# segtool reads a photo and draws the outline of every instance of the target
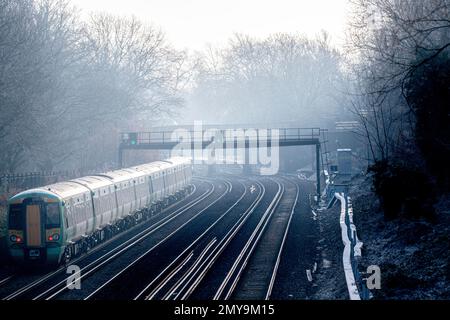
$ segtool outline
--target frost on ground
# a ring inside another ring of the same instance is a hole
[[[369,177],[361,176],[353,180],[350,192],[353,202],[354,220],[358,231],[358,235],[364,244],[362,254],[361,271],[370,265],[378,265],[381,270],[381,289],[371,291],[375,299],[450,299],[450,268],[449,264],[450,250],[449,228],[450,216],[450,196],[443,196],[435,206],[436,210],[436,215],[433,221],[400,218],[385,222],[378,199],[371,190],[371,181]]]
[[[342,241],[339,221],[340,217],[340,206],[339,202],[333,208],[326,210],[317,210],[317,216],[319,227],[319,239],[317,250],[320,254],[316,279],[314,284],[315,290],[314,295],[310,298],[315,299],[339,300],[349,299],[342,261],[342,256],[344,247]]]

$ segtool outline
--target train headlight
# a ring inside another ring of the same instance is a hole
[[[56,233],[57,234],[54,234],[51,236],[49,238],[50,241],[58,241],[60,237],[60,235]]]
[[[10,241],[15,243],[19,243],[22,242],[22,238],[19,236],[15,235],[11,235],[10,237]]]

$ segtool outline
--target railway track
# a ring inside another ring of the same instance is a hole
[[[316,218],[311,209],[310,204],[311,195],[315,195],[315,189],[312,183],[301,179],[297,177],[288,176],[290,180],[296,182],[300,190],[297,203],[295,209],[296,214],[292,216],[289,229],[286,235],[281,258],[278,265],[278,270],[271,293],[270,298],[276,300],[288,300],[309,299],[315,290],[311,279],[314,279],[314,271],[322,258],[320,252],[316,249],[320,244],[318,235],[320,231]]]
[[[7,283],[13,279],[15,275],[16,274],[12,274],[12,275],[7,276],[4,278],[0,280],[0,286],[1,286]]]
[[[145,280],[153,277],[162,269],[166,263],[168,264],[178,256],[183,249],[183,245],[187,243],[193,243],[200,233],[214,221],[220,217],[220,211],[214,205],[224,198],[227,195],[233,191],[237,195],[239,191],[237,187],[232,188],[232,184],[228,183],[225,191],[217,198],[210,202],[191,219],[174,231],[168,236],[134,259],[88,295],[84,299],[132,299],[136,297],[142,289],[142,285],[149,282]],[[128,290],[122,290],[125,283]],[[182,228],[184,232],[179,232]]]
[[[124,252],[122,249],[131,247],[131,243],[135,245],[149,236],[154,232],[183,213],[195,204],[201,201],[212,193],[214,189],[212,184],[206,182],[210,187],[198,195],[195,188],[191,194],[179,203],[174,204],[165,209],[151,220],[142,224],[140,224],[95,247],[89,252],[70,262],[71,265],[89,266],[91,267],[96,264],[113,256],[117,257],[119,252]],[[2,300],[23,299],[33,299],[40,296],[39,292],[46,292],[47,288],[51,288],[66,282],[68,276],[66,273],[66,265],[59,268],[44,275],[32,280],[9,293],[5,294],[1,291],[4,295]],[[168,215],[164,215],[171,210],[175,210]],[[131,238],[123,239],[130,236],[131,234]]]
[[[0,280],[0,293],[4,300],[22,299],[27,300],[73,299],[100,300],[122,299],[131,300],[175,300],[198,299],[233,300],[248,299],[255,300],[270,299],[277,277],[277,273],[291,222],[299,196],[298,181],[293,177],[252,178],[244,180],[223,176],[219,179],[202,178],[194,184],[199,187],[183,201],[164,210],[151,224],[145,222],[94,248],[91,252],[70,262],[79,266],[80,270],[76,275],[81,280],[82,290],[68,290],[67,282],[75,276],[66,274],[66,267],[59,268],[5,294],[5,288],[18,277],[14,274]]]
[[[265,191],[263,185],[258,183],[258,193],[254,195],[249,194],[248,189],[244,186],[245,190],[239,199],[212,225],[189,246],[145,288],[133,299],[155,299],[168,300],[187,299],[197,286],[221,253],[243,225],[248,217],[261,200]],[[202,238],[207,245],[196,249],[200,252],[194,261],[193,252],[196,243],[202,241]],[[248,197],[248,204],[243,204],[244,197]],[[204,239],[211,239],[209,242]],[[192,263],[189,264],[188,258]],[[243,208],[244,212],[240,213]]]
[[[246,266],[266,228],[284,192],[284,185],[276,181],[278,187],[278,191],[262,216],[260,220],[237,257],[227,275],[220,285],[213,298],[215,300],[226,300],[230,298],[233,293]]]
[[[270,221],[256,246],[254,251],[244,269],[236,287],[235,293],[231,295],[231,299],[236,300],[266,300],[270,299],[277,272],[287,235],[299,194],[299,188],[297,184],[287,179],[283,179],[284,192],[279,201],[273,209]]]
[[[234,265],[239,258],[239,255],[257,227],[264,215],[267,209],[273,201],[276,196],[280,191],[280,186],[271,179],[264,179],[258,178],[258,182],[263,186],[264,192],[261,198],[249,214],[245,216],[239,228],[233,236],[227,243],[226,247],[222,248],[221,253],[209,268],[208,272],[203,276],[198,285],[189,296],[189,299],[198,300],[209,300],[213,299],[225,279],[232,269]]]

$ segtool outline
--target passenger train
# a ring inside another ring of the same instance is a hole
[[[131,226],[146,219],[173,201],[186,195],[191,190],[192,167],[190,158],[176,157],[163,161],[159,161],[100,174],[88,176],[24,191],[9,199],[7,217],[8,235],[7,240],[10,255],[13,261],[24,264],[32,264],[57,265],[63,262],[66,263],[75,256],[87,251],[98,243]]]

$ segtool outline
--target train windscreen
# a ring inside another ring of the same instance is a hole
[[[24,219],[24,214],[23,205],[21,204],[11,204],[9,208],[9,226],[8,224],[9,229],[15,230],[19,230],[23,229]]]
[[[58,203],[49,203],[47,204],[46,217],[46,228],[55,228],[59,227],[61,222],[60,219],[60,214],[59,207]]]

